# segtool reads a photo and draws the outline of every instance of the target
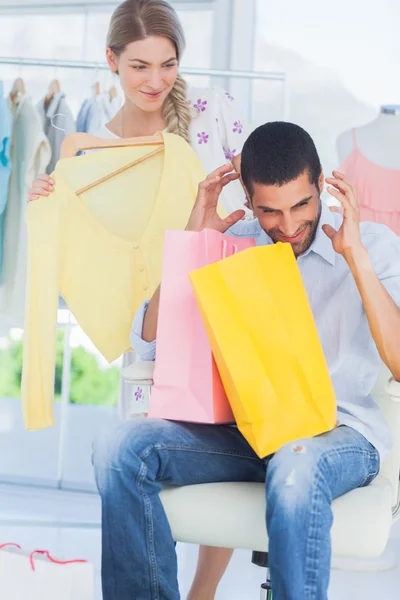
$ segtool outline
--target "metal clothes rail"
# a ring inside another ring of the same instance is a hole
[[[45,67],[78,69],[99,70],[109,70],[108,64],[103,62],[93,62],[74,60],[43,59],[11,57],[0,57],[0,64],[4,64],[21,66],[29,66],[33,67],[38,66]],[[223,70],[182,67],[181,72],[187,75],[194,75],[216,77],[228,77],[238,79],[263,80],[279,81],[286,82],[286,75],[282,72],[265,72],[251,71]]]

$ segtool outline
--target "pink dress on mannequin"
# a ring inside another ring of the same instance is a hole
[[[400,170],[382,167],[369,160],[360,150],[357,143],[356,132],[352,129],[354,145],[352,152],[345,160],[340,169],[356,186],[360,208],[361,220],[383,224],[391,228],[396,234],[400,236]]]

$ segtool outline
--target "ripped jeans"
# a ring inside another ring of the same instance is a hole
[[[376,450],[361,434],[344,425],[326,434],[286,445],[270,458],[260,460],[236,428],[225,426],[209,426],[149,419],[145,418],[121,423],[105,437],[98,439],[94,446],[94,463],[97,483],[102,502],[102,580],[104,600],[178,600],[177,562],[174,544],[168,522],[159,497],[163,484],[180,486],[210,482],[244,481],[265,483],[267,504],[266,521],[270,542],[269,559],[274,600],[326,600],[329,581],[331,552],[330,531],[332,523],[331,503],[333,499],[355,488],[368,485],[377,475],[379,468],[379,456]]]

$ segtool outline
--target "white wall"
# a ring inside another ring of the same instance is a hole
[[[368,121],[374,117],[381,103],[400,103],[400,0],[304,0],[300,2],[292,0],[258,0],[255,68],[261,70],[272,68],[287,70],[290,83],[290,119],[305,127],[314,136],[327,171],[337,165],[335,142],[337,136],[341,131]],[[279,117],[276,104],[278,90],[262,88],[259,84],[254,103],[256,122]]]

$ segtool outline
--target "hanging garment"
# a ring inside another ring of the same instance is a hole
[[[106,111],[108,115],[108,121],[114,118],[123,105],[123,101],[121,96],[117,94],[111,97],[109,93],[105,93],[104,97],[105,101],[104,106]]]
[[[86,99],[83,103],[78,113],[76,124],[76,131],[86,133],[88,132],[88,125],[90,120],[90,116],[92,104],[90,99]]]
[[[47,107],[45,97],[39,102],[38,107],[39,112],[42,119],[44,131],[50,143],[52,154],[51,160],[47,168],[46,173],[51,174],[54,170],[56,164],[59,158],[61,145],[66,136],[76,131],[75,122],[72,114],[67,102],[65,94],[61,92],[55,94]]]
[[[28,235],[28,256],[27,293],[22,390],[24,417],[27,428],[33,430],[53,425],[54,368],[58,295],[60,291],[79,324],[107,360],[113,361],[131,347],[129,340],[132,321],[137,308],[143,300],[150,297],[160,282],[164,233],[166,229],[184,229],[196,197],[198,184],[206,177],[197,156],[183,139],[172,134],[164,134],[164,151],[78,196],[77,190],[152,151],[155,147],[135,146],[109,149],[59,161],[54,174],[55,190],[50,196],[29,204],[27,211]]]
[[[9,181],[11,170],[10,148],[12,128],[12,118],[8,100],[5,99],[3,93],[3,82],[0,80],[0,285],[3,280],[4,235],[4,224],[8,198]]]
[[[87,132],[93,135],[107,123],[112,120],[121,107],[121,99],[117,97],[110,99],[109,94],[96,94],[92,99],[92,108],[88,122],[88,128]]]
[[[360,150],[357,143],[356,132],[353,128],[353,150],[339,169],[356,185],[360,208],[360,216],[362,221],[374,222],[386,225],[392,229],[396,234],[400,236],[400,170],[382,167],[369,160]]]
[[[99,131],[104,127],[106,123],[113,119],[115,115],[121,107],[121,99],[117,97],[110,99],[109,94],[93,94],[92,97],[85,100],[78,114],[76,128],[78,132],[82,132],[89,133],[93,135],[97,135]]]
[[[4,222],[4,260],[3,283],[0,288],[0,334],[7,333],[10,327],[22,327],[24,321],[25,301],[26,263],[27,240],[26,225],[24,218],[27,200],[28,190],[36,178],[45,171],[51,157],[51,151],[49,143],[44,133],[40,117],[28,96],[21,95],[13,108],[13,125],[11,149],[11,158],[12,168],[9,183],[9,189],[7,210]]]

